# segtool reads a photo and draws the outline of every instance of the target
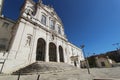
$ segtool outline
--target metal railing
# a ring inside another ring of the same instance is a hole
[[[20,80],[21,75],[22,75],[21,71],[19,71],[17,80]],[[38,74],[36,79],[34,80],[40,80],[40,74]]]

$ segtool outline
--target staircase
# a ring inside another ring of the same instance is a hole
[[[17,73],[21,72],[21,74],[31,74],[44,73],[56,72],[61,71],[70,70],[75,69],[77,68],[73,66],[65,63],[61,63],[51,62],[42,62],[38,61],[30,65],[15,72],[12,74],[19,74]]]

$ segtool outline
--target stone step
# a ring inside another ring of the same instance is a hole
[[[95,80],[120,80],[120,79],[92,79]]]
[[[69,70],[76,69],[76,67],[65,63],[49,62],[42,62],[38,61],[30,65],[15,72],[12,74],[18,74],[20,72],[22,74],[31,74],[44,73],[56,72],[61,71]]]

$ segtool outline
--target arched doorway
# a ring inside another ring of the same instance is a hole
[[[37,44],[36,59],[36,61],[45,61],[45,50],[46,44],[44,39],[40,38],[39,37]]]
[[[57,58],[56,45],[53,43],[49,43],[49,61],[57,62]]]
[[[60,62],[64,62],[63,48],[60,46],[59,45],[59,50]]]

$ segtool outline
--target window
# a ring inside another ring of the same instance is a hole
[[[50,28],[54,30],[55,28],[55,21],[51,20],[50,23]]]
[[[61,34],[61,29],[59,25],[58,28],[58,33]]]
[[[46,16],[44,15],[42,15],[41,22],[42,24],[46,25]]]
[[[3,27],[8,28],[9,24],[10,23],[4,22],[2,26]]]
[[[1,39],[0,40],[0,51],[3,50],[7,49],[6,48],[6,47],[8,40],[5,38]]]

